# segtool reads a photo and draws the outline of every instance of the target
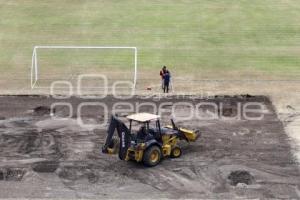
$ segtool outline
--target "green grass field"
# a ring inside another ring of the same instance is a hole
[[[19,0],[12,1],[0,0],[0,68],[2,75],[9,75],[17,73],[19,77],[28,75],[33,45],[89,45],[112,46],[136,46],[139,50],[139,71],[159,70],[162,65],[170,66],[173,72],[185,72],[194,76],[198,74],[211,74],[215,77],[230,77],[232,73],[245,77],[251,73],[255,76],[261,74],[279,77],[300,77],[300,22],[300,2],[296,0],[198,0],[156,0],[152,1],[140,0],[95,0],[91,1],[79,0],[57,0],[47,1],[29,0],[25,1]],[[60,60],[69,62],[71,58],[60,53]],[[49,55],[46,59],[50,61],[55,58]],[[132,57],[128,54],[128,59]]]

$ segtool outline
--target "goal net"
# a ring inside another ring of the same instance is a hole
[[[135,89],[137,78],[137,47],[118,47],[96,46],[35,46],[33,50],[30,76],[31,78],[31,88],[49,88],[57,83],[56,87],[62,88],[71,86],[75,89],[79,87],[85,90],[97,90],[105,88],[110,88],[114,87],[119,88],[126,87],[124,88]]]

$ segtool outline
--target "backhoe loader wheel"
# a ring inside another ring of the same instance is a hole
[[[171,151],[171,157],[173,158],[177,158],[181,156],[182,152],[181,148],[177,146],[175,146]]]
[[[148,166],[152,167],[157,165],[160,162],[161,158],[161,151],[159,147],[154,145],[155,146],[152,146],[147,149],[146,150],[143,157],[143,163]]]

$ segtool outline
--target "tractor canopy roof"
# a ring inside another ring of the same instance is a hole
[[[139,122],[148,122],[153,120],[157,120],[161,117],[158,115],[156,115],[148,113],[138,113],[134,114],[127,116],[127,119]]]

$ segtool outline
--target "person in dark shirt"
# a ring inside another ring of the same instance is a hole
[[[170,74],[169,71],[166,71],[165,75],[164,73],[164,88],[163,86],[164,93],[168,93],[169,91],[170,78]]]
[[[161,86],[162,84],[162,89],[164,89],[164,76],[167,71],[167,70],[166,66],[163,66],[162,70],[160,71],[161,81],[162,79],[162,83]]]

